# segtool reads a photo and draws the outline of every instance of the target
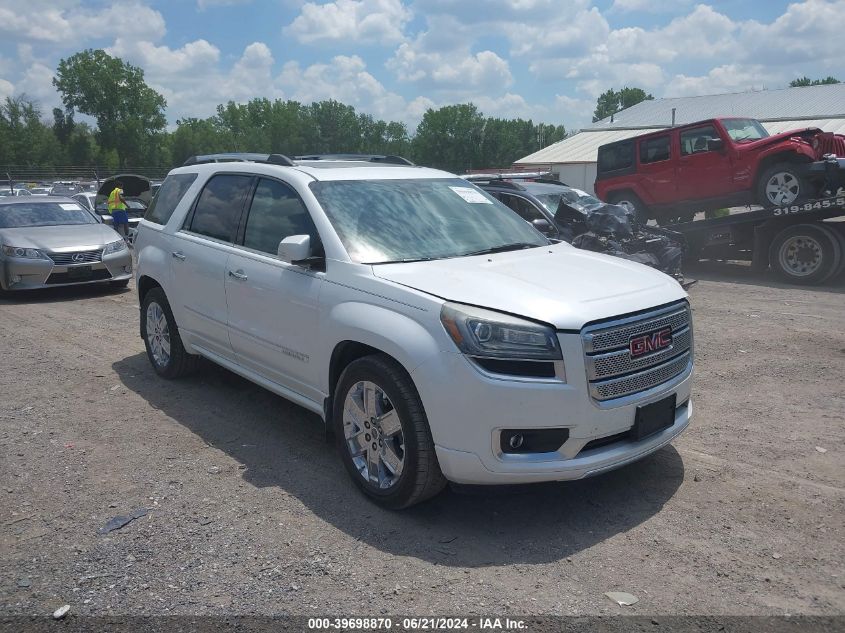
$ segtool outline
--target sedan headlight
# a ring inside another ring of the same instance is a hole
[[[122,239],[106,244],[103,250],[103,255],[113,254],[127,249],[126,242]]]
[[[3,245],[2,250],[3,254],[9,257],[33,259],[48,259],[46,255],[37,249],[28,248],[11,246],[7,246]]]
[[[563,360],[555,331],[549,326],[536,323],[502,313],[470,306],[446,303],[441,310],[441,320],[446,330],[461,351],[473,357],[509,360],[552,361]]]

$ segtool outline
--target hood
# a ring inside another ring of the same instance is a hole
[[[409,263],[373,265],[373,272],[378,277],[434,295],[443,299],[506,312],[551,324],[558,329],[577,330],[592,321],[655,307],[686,297],[686,293],[672,278],[649,267],[618,258],[576,249],[564,243],[555,245],[498,254]]]
[[[97,224],[48,226],[42,227],[28,227],[0,229],[0,244],[58,252],[65,251],[92,250],[101,248],[107,243],[115,241],[121,238],[112,228],[103,224]]]
[[[793,137],[799,137],[808,142],[811,142],[810,139],[817,134],[823,131],[818,128],[814,128],[810,127],[793,130],[769,136],[765,138],[750,142],[739,144],[739,147],[757,149],[776,144]]]
[[[151,200],[151,187],[150,180],[144,176],[129,174],[121,174],[109,178],[102,183],[96,194],[96,204],[106,203],[110,194],[115,187],[118,180],[123,184],[124,197],[140,198],[147,206]]]

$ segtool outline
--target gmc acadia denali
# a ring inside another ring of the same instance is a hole
[[[231,154],[194,157],[169,174],[140,225],[136,242],[141,335],[156,373],[172,379],[193,370],[200,355],[320,415],[334,435],[344,464],[361,491],[385,507],[404,508],[436,495],[447,483],[500,484],[579,479],[641,459],[676,438],[691,421],[692,319],[685,292],[672,278],[642,265],[552,242],[500,202],[465,180],[391,156],[309,156],[293,161],[282,155]]]

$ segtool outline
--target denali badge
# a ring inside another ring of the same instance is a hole
[[[663,349],[671,345],[673,340],[671,327],[665,327],[663,329],[637,336],[631,338],[629,342],[629,352],[632,359]]]

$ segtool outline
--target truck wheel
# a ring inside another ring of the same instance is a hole
[[[631,192],[622,192],[609,195],[609,203],[625,207],[634,213],[638,223],[645,225],[650,217],[650,211],[648,208],[637,195]]]
[[[792,283],[805,284],[818,284],[839,268],[841,249],[839,242],[825,230],[813,224],[800,224],[784,228],[773,240],[769,249],[769,261],[772,268],[781,278]]]
[[[821,280],[822,283],[830,281],[838,277],[845,269],[845,230],[834,226],[829,223],[819,223],[818,225],[821,230],[825,231],[838,246],[839,256],[839,260],[838,265],[834,266],[830,272],[825,278]]]
[[[141,333],[150,362],[157,373],[164,378],[172,379],[181,377],[194,371],[198,365],[200,357],[188,353],[183,346],[175,320],[165,294],[161,288],[153,288],[144,296],[141,306]]]
[[[763,207],[789,205],[809,196],[809,185],[800,173],[800,166],[794,163],[777,163],[764,170],[758,179],[757,188],[757,200]]]
[[[365,494],[381,506],[392,509],[401,509],[417,504],[439,493],[447,483],[438,463],[429,427],[422,403],[410,376],[395,360],[380,354],[362,358],[353,362],[343,371],[335,391],[333,410],[335,435],[344,465],[355,483]]]

